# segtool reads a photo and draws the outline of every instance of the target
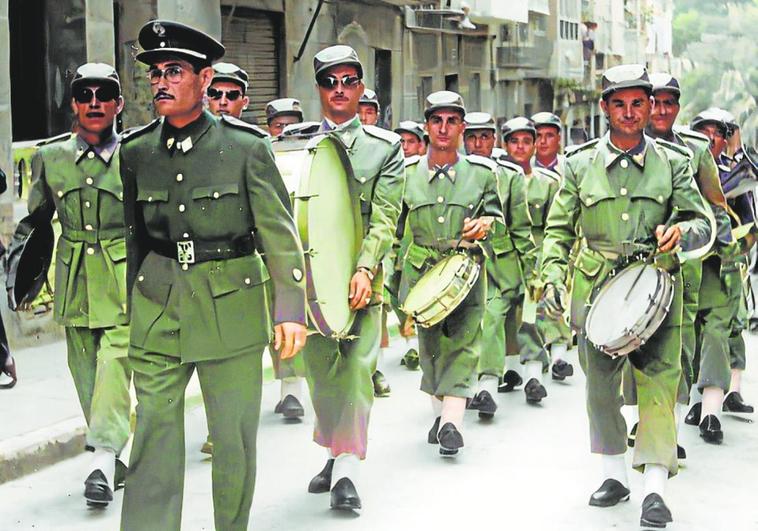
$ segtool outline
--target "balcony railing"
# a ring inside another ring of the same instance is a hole
[[[544,73],[546,76],[549,69],[553,50],[553,45],[549,39],[545,37],[534,37],[533,42],[528,45],[514,46],[508,45],[498,47],[496,54],[497,66],[501,68],[517,68],[530,71]]]

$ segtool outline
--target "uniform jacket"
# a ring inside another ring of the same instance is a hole
[[[287,194],[266,139],[257,130],[238,120],[226,117],[218,118],[205,111],[198,119],[179,131],[159,119],[124,139],[121,154],[121,173],[124,186],[128,257],[128,284],[131,306],[131,346],[181,357],[182,361],[197,361],[230,357],[252,348],[261,348],[271,340],[272,324],[288,321],[305,324],[304,261]],[[253,234],[258,252],[236,258],[216,259],[183,266],[177,260],[155,253],[153,242],[231,242]]]
[[[55,278],[54,313],[56,321],[62,325],[95,328],[115,326],[128,323],[126,304],[126,274],[122,185],[119,175],[118,138],[103,146],[92,147],[75,135],[64,140],[41,147],[32,160],[33,182],[28,201],[29,217],[19,225],[13,240],[23,240],[37,223],[50,223],[53,215],[57,211],[62,233],[58,240],[55,264]]]
[[[571,319],[574,327],[583,328],[589,301],[594,287],[604,281],[619,254],[632,254],[632,245],[652,238],[655,228],[668,222],[679,223],[688,246],[685,251],[709,245],[711,233],[706,207],[693,179],[687,151],[667,143],[661,144],[646,136],[640,153],[634,155],[620,151],[611,142],[608,133],[603,138],[588,143],[567,156],[564,179],[548,216],[543,251],[541,274],[545,283],[564,284],[570,251],[579,232],[583,237],[573,277]],[[677,279],[677,302],[672,307],[666,322],[675,325],[681,324],[681,275],[674,275]]]

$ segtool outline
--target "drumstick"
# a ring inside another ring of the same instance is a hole
[[[639,272],[636,276],[633,282],[625,296],[623,301],[626,301],[633,290],[636,286],[641,277],[646,265],[652,260],[655,255],[657,251],[657,242],[656,245],[643,262],[643,266],[641,267]],[[663,233],[665,233],[671,225],[676,215],[678,208],[674,207],[671,214],[668,219],[664,225]]]
[[[477,205],[473,210],[470,218],[474,218],[474,215],[478,213],[479,209],[483,206],[484,198],[485,197],[482,197]],[[463,240],[463,234],[460,239],[456,242],[455,248],[456,250]]]

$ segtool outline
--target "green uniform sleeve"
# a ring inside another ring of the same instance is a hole
[[[263,248],[264,258],[274,285],[274,323],[293,322],[305,324],[305,268],[303,252],[292,215],[290,198],[273,158],[270,143],[266,140],[254,143],[248,156],[246,180],[251,208],[255,224],[255,235]]]
[[[575,176],[570,164],[566,164],[564,176],[548,214],[542,249],[541,280],[546,284],[563,285],[565,282],[571,249],[577,237],[575,228],[580,211],[578,189]]]
[[[514,172],[510,181],[510,187],[507,205],[507,213],[506,222],[514,244],[519,254],[522,258],[534,252],[535,245],[531,235],[531,220],[525,197],[525,182],[522,174]]]
[[[357,267],[364,267],[374,271],[391,248],[394,238],[402,201],[405,179],[405,166],[400,142],[392,144],[379,174],[376,178],[368,230],[363,240],[358,256]]]

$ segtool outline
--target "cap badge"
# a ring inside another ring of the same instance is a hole
[[[161,37],[165,36],[166,32],[165,27],[159,22],[154,22],[152,26],[152,29],[154,33],[160,37]]]

